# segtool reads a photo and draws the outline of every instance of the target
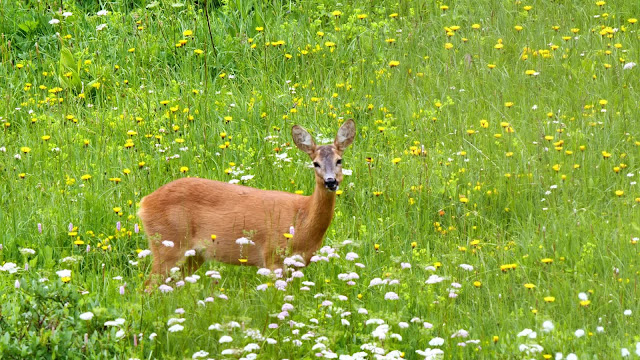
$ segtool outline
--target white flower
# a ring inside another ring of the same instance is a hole
[[[251,344],[248,344],[244,347],[244,351],[247,352],[252,352],[260,349],[260,347],[258,344],[254,343],[249,343]]]
[[[18,271],[17,265],[16,264],[11,262],[7,262],[7,263],[1,266],[0,267],[0,271],[6,271],[10,273],[10,274],[14,273]]]
[[[173,291],[173,289],[172,287],[165,284],[163,284],[158,287],[158,289],[163,293],[165,293]]]
[[[62,270],[56,271],[56,273],[60,278],[71,277],[71,270],[64,269]]]
[[[228,343],[232,341],[233,341],[232,337],[225,335],[223,336],[219,339],[219,343]]]
[[[627,62],[629,63],[625,63],[624,67],[623,65],[623,70],[629,70],[636,66],[636,63],[634,62]]]
[[[53,25],[61,23],[60,22],[59,20],[54,18],[55,19],[51,19],[49,22],[49,24]]]
[[[554,331],[554,324],[549,320],[545,321],[544,321],[542,325],[543,331],[547,333],[552,331],[553,329]]]
[[[104,326],[119,326],[124,324],[125,323],[125,319],[121,318],[118,318],[112,321],[108,321],[104,323]]]
[[[252,179],[255,176],[253,175],[243,175],[245,176],[241,176],[241,180],[243,181],[247,181]]]
[[[526,328],[528,329],[525,329],[519,333],[518,332],[517,337],[528,337],[532,339],[535,339],[537,336],[536,332],[532,331],[533,330]]]
[[[184,328],[185,327],[179,324],[172,325],[174,326],[169,327],[168,331],[171,332],[175,332],[182,331]]]
[[[451,335],[451,338],[458,337],[467,338],[469,334],[468,331],[464,330],[465,329],[460,329],[455,333]]]
[[[604,328],[602,326],[598,326],[596,329],[597,334],[598,333],[602,333],[604,332]]]
[[[575,354],[571,353],[567,355],[566,360],[578,360],[578,358]]]
[[[266,291],[267,287],[268,289],[268,284],[261,284],[256,287],[256,290],[261,291]]]
[[[434,274],[435,275],[431,275],[425,282],[427,284],[434,284],[444,281],[442,280],[446,280],[444,278]]]
[[[139,254],[138,252],[138,258],[143,258],[151,254],[151,250],[147,249],[144,249],[146,250],[142,250]]]
[[[398,325],[400,328],[404,329],[409,327],[409,324],[406,322],[399,322]]]
[[[260,268],[259,270],[258,268],[257,274],[263,276],[267,276],[271,275],[272,271],[266,268]]]
[[[105,23],[101,24],[100,24],[96,26],[96,31],[101,31],[107,27],[107,24],[103,24]]]
[[[241,245],[255,245],[255,243],[251,240],[245,237],[242,237],[235,240],[236,244]]]
[[[345,259],[349,261],[352,261],[359,258],[359,256],[358,254],[353,252],[350,252],[346,254]]]
[[[586,293],[582,292],[578,294],[578,298],[583,301],[589,300],[588,299],[588,295]]]
[[[624,357],[629,357],[630,355],[630,353],[628,349],[626,348],[622,348],[621,351],[621,356]]]
[[[193,249],[189,249],[191,250],[187,250],[184,255],[185,257],[189,257],[194,256],[196,255],[196,251]]]
[[[96,15],[99,16],[105,16],[109,13],[108,12],[107,10],[102,10],[98,11]]]
[[[585,331],[583,329],[579,329],[575,331],[575,336],[579,338],[585,335]]]
[[[174,324],[178,323],[178,324],[183,322],[187,319],[183,318],[170,318],[167,323],[167,326],[170,326]]]
[[[353,170],[349,169],[343,169],[342,171],[343,175],[350,176],[352,175]]]
[[[61,15],[66,18],[67,17],[71,16],[74,14],[71,12],[67,12],[69,11],[65,12]]]
[[[444,344],[444,339],[439,337],[434,337],[436,338],[431,339],[429,343],[430,346],[440,346]]]
[[[209,354],[208,352],[201,350],[192,355],[192,359],[203,358],[208,356]]]
[[[125,336],[125,334],[124,330],[120,329],[116,332],[116,338],[120,339],[121,338]]]
[[[631,316],[632,314],[632,310],[628,309],[626,310],[622,313],[626,316]]]
[[[153,334],[152,332],[149,336],[149,340],[154,340],[157,335],[155,332]]]
[[[399,296],[394,292],[387,292],[384,297],[385,300],[398,300],[399,298]]]
[[[174,242],[169,240],[164,240],[163,242],[162,240],[162,245],[166,247],[174,247]]]
[[[21,248],[20,251],[21,254],[24,255],[33,255],[37,252],[35,250],[28,248]]]
[[[372,336],[375,338],[382,340],[386,339],[386,335],[389,330],[389,325],[385,324],[381,324],[383,325],[380,325],[372,332]]]
[[[461,264],[460,267],[465,270],[468,271],[473,271],[474,267],[472,265],[466,264]]]
[[[88,321],[92,319],[94,316],[95,315],[91,312],[86,312],[81,314],[80,313],[79,318],[82,320]]]
[[[402,262],[401,264],[401,268],[404,269],[409,269],[411,268],[411,264],[409,263]]]
[[[349,326],[350,324],[350,322],[349,321],[345,319],[341,319],[341,324],[344,326]]]
[[[444,352],[440,349],[433,349],[427,348],[423,351],[424,350],[416,350],[416,353],[422,356],[424,356],[425,360],[431,360],[442,359],[444,355]]]

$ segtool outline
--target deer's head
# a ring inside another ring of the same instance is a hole
[[[352,143],[355,136],[355,125],[354,120],[350,119],[339,128],[333,144],[320,146],[316,145],[311,135],[303,128],[297,125],[293,126],[292,131],[292,137],[294,142],[298,148],[308,154],[313,162],[315,171],[316,183],[331,191],[336,191],[343,178],[342,169],[342,155],[345,149]]]

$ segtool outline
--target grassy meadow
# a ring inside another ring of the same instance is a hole
[[[608,359],[640,357],[640,185],[640,75],[640,2],[618,0],[366,1],[200,0],[44,1],[3,1],[0,12],[0,359],[104,359],[316,359]],[[152,257],[137,212],[140,199],[165,183],[183,177],[199,177],[310,195],[315,187],[309,157],[293,145],[290,129],[296,123],[308,129],[319,143],[330,143],[340,125],[351,117],[357,122],[357,136],[344,155],[345,178],[338,193],[334,218],[315,263],[277,278],[254,267],[208,262],[192,276],[174,275],[163,291],[143,292]]]

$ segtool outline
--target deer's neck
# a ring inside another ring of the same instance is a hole
[[[303,209],[304,215],[295,231],[295,244],[296,252],[304,254],[305,260],[308,260],[316,250],[320,248],[325,233],[331,222],[334,213],[335,199],[335,192],[328,191],[323,184],[317,183],[313,194],[305,199],[306,203]]]

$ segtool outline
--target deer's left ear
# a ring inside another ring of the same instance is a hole
[[[355,135],[356,128],[355,127],[355,123],[352,118],[350,119],[342,125],[339,130],[334,141],[334,144],[338,151],[343,151],[353,142]]]

